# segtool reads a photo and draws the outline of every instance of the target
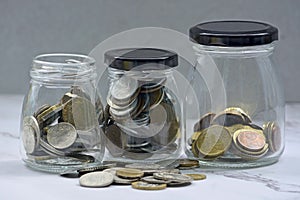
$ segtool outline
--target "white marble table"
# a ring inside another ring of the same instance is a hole
[[[84,188],[79,186],[78,179],[70,179],[59,177],[58,175],[43,173],[31,170],[24,165],[19,156],[19,142],[18,138],[19,132],[19,119],[21,108],[22,96],[16,96],[0,95],[0,196],[0,200],[8,200],[27,199],[34,200],[39,199],[48,200],[73,199],[88,200],[119,199],[125,200],[140,199],[203,199],[207,200],[220,199],[256,200],[261,199],[266,200],[300,199],[300,104],[291,104],[286,107],[287,120],[286,125],[286,148],[284,153],[279,162],[271,166],[253,169],[241,170],[230,170],[206,171],[207,179],[204,181],[193,182],[191,186],[179,188],[170,188],[160,191],[142,191],[130,189],[130,186],[111,186],[107,188]]]

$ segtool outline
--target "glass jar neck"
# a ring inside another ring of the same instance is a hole
[[[45,84],[61,84],[72,85],[81,84],[84,82],[95,80],[96,76],[96,71],[95,60],[92,58],[84,55],[74,54],[63,54],[57,53],[59,54],[45,54],[37,56],[33,61],[32,70],[31,68],[30,75],[33,81],[39,82]]]
[[[252,46],[238,47],[231,47],[213,46],[209,46],[197,44],[194,44],[193,47],[196,53],[196,55],[210,55],[216,57],[236,57],[241,58],[241,57],[245,58],[254,57],[265,57],[269,56],[274,53],[273,52],[275,47],[275,42],[265,45]]]

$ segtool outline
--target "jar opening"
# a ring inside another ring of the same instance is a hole
[[[33,62],[32,68],[30,74],[33,79],[43,82],[55,82],[60,81],[64,82],[73,81],[81,81],[87,79],[91,79],[95,78],[95,60],[89,56],[77,54],[69,54],[56,53],[52,54],[44,54],[36,56]]]

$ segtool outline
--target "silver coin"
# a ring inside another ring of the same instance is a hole
[[[71,124],[66,122],[62,122],[50,127],[47,131],[47,140],[49,144],[58,149],[64,149],[70,147],[76,141],[77,137],[77,133],[75,127]]]
[[[120,169],[123,169],[123,167],[111,167],[113,168],[109,168],[102,171],[105,172],[113,174],[111,175],[116,175],[116,171]]]
[[[66,154],[62,151],[60,151],[56,149],[50,145],[42,139],[40,139],[40,145],[42,150],[48,154],[53,156],[55,157],[59,156],[64,157]]]
[[[84,174],[84,175],[80,177],[79,182],[81,186],[88,187],[105,187],[110,185],[113,183],[114,177],[111,173],[105,172],[92,172],[90,173]]]
[[[167,180],[175,182],[192,182],[193,180],[192,178],[188,176],[183,174],[170,173],[166,173],[162,172],[164,173],[154,173],[153,176],[158,179],[165,180]]]
[[[127,185],[131,185],[132,182],[135,182],[139,180],[139,178],[136,178],[132,179],[132,178],[130,179],[122,178],[116,175],[114,175],[114,183],[118,184]]]
[[[24,147],[26,152],[29,153],[33,153],[35,150],[39,145],[40,135],[40,131],[38,123],[35,117],[31,116],[25,116],[23,120],[23,127],[22,138]]]
[[[149,183],[162,184],[167,184],[171,182],[172,181],[166,180],[157,179],[153,176],[147,176],[142,178],[141,179],[141,180]]]
[[[110,107],[110,114],[114,117],[118,118],[123,117],[130,117],[130,115],[135,108],[136,110],[136,108],[138,104],[138,99],[135,99],[131,105],[125,108],[121,109],[116,109],[112,107]]]
[[[112,86],[110,90],[113,99],[114,99],[118,101],[126,100],[133,96],[137,90],[138,88],[138,81],[132,78],[127,76],[123,76],[123,77],[116,81]]]

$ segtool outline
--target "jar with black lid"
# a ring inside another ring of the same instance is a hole
[[[284,98],[282,88],[273,59],[273,53],[278,37],[278,29],[270,24],[252,21],[231,21],[216,21],[201,23],[189,29],[190,39],[193,43],[193,48],[197,56],[197,64],[192,87],[187,104],[186,116],[187,122],[187,130],[185,140],[185,152],[189,157],[199,159],[202,165],[217,167],[226,167],[235,168],[254,167],[272,164],[278,160],[284,149]]]
[[[106,153],[105,160],[113,160],[129,162],[153,162],[162,160],[168,158],[177,158],[180,154],[181,146],[182,114],[180,104],[176,94],[178,93],[175,81],[172,74],[178,64],[178,57],[176,53],[162,49],[148,48],[126,48],[124,49],[116,49],[110,50],[105,53],[105,62],[108,67],[106,71],[109,79],[109,87],[103,96],[107,96],[106,100],[105,115],[104,133],[106,140]]]

